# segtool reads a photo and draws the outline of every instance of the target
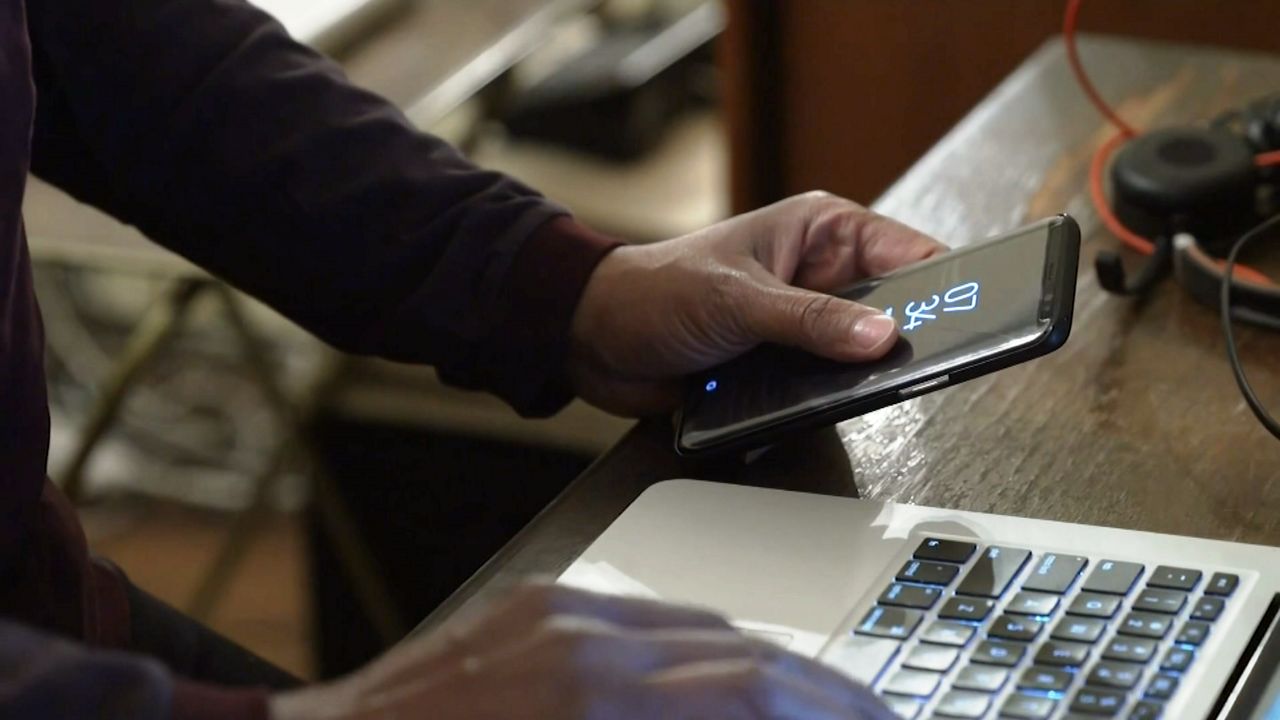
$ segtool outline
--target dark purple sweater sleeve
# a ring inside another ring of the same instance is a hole
[[[174,716],[186,720],[267,720],[266,694],[257,690],[230,691],[181,681],[175,682],[164,666],[154,660],[124,652],[89,648],[0,619],[0,714],[8,718],[97,718],[101,720],[166,720]]]
[[[443,142],[417,131],[388,102],[351,86],[334,65],[289,39],[279,25],[241,0],[41,0],[27,3],[37,98],[31,170],[86,202],[96,205],[274,307],[340,349],[435,365],[450,382],[495,392],[526,414],[552,413],[570,397],[562,375],[570,318],[591,271],[616,242],[585,229],[536,193],[505,176],[474,168]],[[114,650],[76,645],[3,620],[0,624],[0,716],[259,720],[267,716],[263,691],[220,688],[177,679],[155,662]],[[48,608],[83,607],[93,584],[75,580],[90,564],[82,557],[76,562],[30,562],[40,583],[10,594],[19,600],[37,600],[41,587],[71,589]],[[50,623],[72,637],[90,638],[84,623]],[[49,547],[84,551],[66,531]],[[108,627],[127,627],[127,613],[99,620]]]
[[[335,65],[291,40],[278,24],[241,0],[42,0],[28,4],[38,95],[33,161],[34,172],[141,229],[147,235],[251,293],[342,350],[435,365],[451,383],[494,391],[525,414],[547,414],[568,400],[561,370],[571,314],[593,266],[616,244],[565,218],[564,211],[508,177],[475,168],[440,140],[415,130],[391,104],[349,84]]]
[[[160,663],[113,651],[92,650],[0,619],[0,706],[5,717],[22,718],[89,717],[111,720],[162,720],[167,717],[172,698],[172,682]]]

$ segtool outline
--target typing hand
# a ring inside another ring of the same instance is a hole
[[[409,641],[361,671],[336,683],[281,694],[272,699],[273,720],[410,720],[495,719],[620,720],[700,718],[737,719],[890,720],[894,717],[870,692],[824,666],[738,634],[720,617],[703,611],[640,600],[608,597],[552,585],[528,585],[472,618],[460,618],[435,633]]]
[[[636,416],[666,412],[679,405],[680,377],[726,361],[764,341],[790,345],[840,361],[865,361],[880,357],[892,347],[898,331],[892,319],[873,309],[827,295],[864,277],[879,275],[937,254],[947,249],[936,240],[851,202],[823,193],[808,193],[729,220],[684,237],[652,245],[621,247],[605,258],[590,279],[573,321],[569,370],[576,392],[591,403],[618,414]]]

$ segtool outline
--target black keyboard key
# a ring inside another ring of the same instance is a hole
[[[1007,681],[1010,671],[1002,667],[977,664],[969,664],[958,673],[953,683],[953,687],[961,689],[992,693],[998,692]]]
[[[1153,588],[1149,582],[1149,587],[1143,590],[1138,596],[1133,605],[1134,610],[1171,614],[1178,614],[1186,604],[1187,593],[1175,590]]]
[[[911,609],[880,606],[872,608],[857,627],[856,632],[862,634],[895,639],[904,639],[910,636],[922,620],[924,614],[919,611]]]
[[[1173,671],[1178,672],[1185,671],[1191,664],[1194,659],[1195,655],[1194,651],[1175,646],[1172,646],[1166,653],[1163,660],[1160,665],[1160,669],[1164,671]]]
[[[1086,687],[1078,691],[1070,707],[1071,711],[1094,715],[1113,716],[1125,705],[1127,697],[1123,691]]]
[[[1202,576],[1201,571],[1167,566],[1157,566],[1147,584],[1156,587],[1188,591],[1194,588],[1199,582]]]
[[[1143,638],[1129,638],[1121,636],[1113,639],[1108,645],[1102,657],[1108,659],[1144,663],[1150,660],[1154,655],[1157,645],[1155,641]]]
[[[976,549],[976,545],[965,542],[933,538],[926,538],[914,553],[914,558],[921,560],[932,560],[962,564],[966,562]]]
[[[959,566],[946,563],[916,560],[911,560],[906,563],[895,578],[900,581],[921,583],[931,585],[945,586],[950,584],[959,572]]]
[[[1066,612],[1072,615],[1079,615],[1109,619],[1114,617],[1123,599],[1115,596],[1085,593],[1080,593],[1073,601]]]
[[[903,667],[919,670],[924,670],[943,673],[949,671],[955,662],[959,654],[959,650],[953,647],[921,644],[915,647],[903,662]]]
[[[1144,665],[1111,661],[1102,661],[1097,664],[1090,673],[1086,684],[1127,690],[1136,686],[1141,679],[1144,671]]]
[[[971,657],[971,662],[1009,667],[1014,666],[1020,661],[1026,651],[1026,646],[1018,644],[993,640],[988,640],[979,645]]]
[[[1056,609],[1060,600],[1056,595],[1051,595],[1024,591],[1018,593],[1006,608],[1006,612],[1019,614],[1047,616],[1052,614]]]
[[[1208,595],[1223,596],[1230,596],[1239,584],[1239,577],[1233,574],[1223,573],[1215,573],[1206,587],[1204,592]]]
[[[914,720],[918,715],[923,703],[919,700],[913,698],[893,696],[887,696],[882,699],[884,703],[896,716],[902,720]]]
[[[881,604],[912,608],[931,609],[941,595],[941,590],[936,587],[931,587],[894,583],[882,593],[878,600]]]
[[[1202,597],[1196,603],[1190,615],[1191,619],[1211,621],[1216,620],[1221,614],[1224,608],[1225,604],[1224,600],[1219,597]]]
[[[900,670],[882,686],[882,692],[889,694],[904,695],[919,697],[929,697],[936,691],[942,676],[936,673],[911,670]]]
[[[1060,669],[1036,666],[1032,666],[1024,670],[1020,676],[1017,685],[1019,690],[1064,691],[1071,684],[1073,677],[1071,673]]]
[[[1058,622],[1053,631],[1052,635],[1053,639],[1087,643],[1095,643],[1106,629],[1106,624],[1102,619],[1083,617],[1064,617]]]
[[[1034,639],[1039,633],[1044,624],[1039,621],[1024,617],[1005,615],[997,619],[988,631],[988,635],[992,637],[1020,641],[1029,641]]]
[[[970,719],[984,717],[991,704],[990,696],[980,693],[953,690],[942,697],[938,704],[934,709],[934,714],[941,717]]]
[[[973,621],[980,621],[985,620],[995,606],[994,601],[984,599],[951,597],[947,600],[939,611],[939,618],[946,619]]]
[[[1037,652],[1035,662],[1042,665],[1055,666],[1078,667],[1083,665],[1089,657],[1090,649],[1088,645],[1071,642],[1048,641],[1042,644]]]
[[[1162,715],[1164,707],[1161,703],[1149,701],[1143,701],[1136,704],[1128,716],[1128,720],[1158,720]]]
[[[1014,694],[1007,698],[1001,708],[1000,717],[1016,718],[1020,720],[1044,720],[1050,717],[1056,708],[1057,702],[1050,698],[1036,695]]]
[[[1084,591],[1116,595],[1126,595],[1144,571],[1144,566],[1138,563],[1124,562],[1106,560],[1099,564],[1088,577],[1083,586]]]
[[[1166,616],[1139,612],[1130,612],[1119,626],[1118,632],[1125,635],[1162,639],[1166,636],[1173,621],[1172,619]]]
[[[1209,633],[1212,626],[1208,623],[1199,621],[1189,621],[1183,625],[1174,642],[1197,646],[1202,645]]]
[[[1031,554],[1028,550],[996,546],[992,546],[984,550],[956,589],[956,595],[969,595],[994,598],[1001,596],[1026,563]]]
[[[1087,558],[1049,553],[1043,556],[1033,568],[1028,578],[1023,584],[1023,589],[1060,594],[1065,593],[1075,581],[1087,563]]]
[[[1178,688],[1179,680],[1176,676],[1160,674],[1154,677],[1148,685],[1145,692],[1145,697],[1163,700],[1171,698]]]
[[[966,645],[976,632],[976,627],[967,624],[945,621],[935,621],[929,625],[921,635],[922,642],[959,647]]]

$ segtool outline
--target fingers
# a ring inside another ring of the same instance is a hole
[[[731,625],[721,616],[706,610],[632,597],[605,595],[547,582],[534,582],[521,587],[513,595],[511,600],[520,614],[541,617],[564,615],[585,616],[626,628],[697,628],[727,630]]]
[[[641,600],[605,596],[542,583],[519,589],[508,601],[494,606],[462,637],[459,651],[433,657],[445,663],[399,662],[379,673],[361,673],[343,682],[325,702],[346,701],[363,710],[359,717],[383,717],[430,707],[442,717],[465,713],[471,717],[577,717],[587,706],[615,718],[704,718],[760,720],[780,718],[886,720],[891,716],[868,691],[821,664],[741,635],[716,614]]]
[[[509,646],[517,638],[526,637],[540,627],[583,620],[626,629],[698,629],[732,631],[732,626],[721,616],[705,610],[642,599],[603,595],[543,581],[534,581],[517,587],[503,600],[454,619],[431,636],[411,639],[364,671],[371,686],[379,687],[401,681],[409,675],[420,672],[424,666],[454,663],[468,655],[489,653]]]
[[[719,707],[737,702],[753,711],[747,717],[774,718],[876,718],[884,716],[880,702],[869,691],[822,664],[794,654],[773,645],[750,639],[735,630],[693,629],[625,629],[592,619],[566,616],[554,619],[546,625],[541,641],[545,656],[574,657],[580,664],[620,676],[637,674],[645,676],[645,686],[656,696],[659,706],[665,701],[677,702],[678,715],[699,716],[698,707]]]
[[[849,218],[846,222],[855,227],[844,231],[858,233],[862,257],[862,270],[869,276],[881,275],[947,251],[947,247],[933,238],[893,219],[874,213],[868,213],[859,222]]]
[[[737,634],[724,618],[709,611],[641,599],[602,595],[548,582],[531,582],[516,588],[507,598],[472,615],[456,618],[432,635],[410,640],[362,671],[363,681],[371,688],[387,688],[427,672],[443,675],[469,658],[524,652],[518,641],[536,636],[538,641],[581,642],[584,651],[595,651],[617,640],[620,632],[631,629],[709,630],[727,634]],[[602,668],[613,658],[630,658],[635,654],[606,652],[599,655]]]
[[[508,647],[501,655],[526,653],[530,655],[553,658],[572,658],[575,663],[596,673],[608,673],[616,677],[638,677],[683,665],[732,660],[751,660],[760,656],[753,642],[734,629],[643,629],[623,628],[601,620],[579,616],[562,615],[547,619],[530,641],[530,647]]]
[[[772,279],[764,279],[759,285],[747,291],[748,296],[738,309],[744,325],[758,340],[798,347],[814,354],[841,361],[865,361],[881,357],[892,347],[898,335],[896,323],[881,311],[827,294],[796,288]]]
[[[868,692],[851,685],[838,691],[823,686],[800,670],[803,664],[788,668],[775,664],[741,659],[680,665],[652,674],[646,682],[666,718],[749,718],[753,719],[800,718],[820,720],[890,720],[894,716]]]
[[[878,359],[892,348],[899,334],[895,322],[878,310],[826,294],[867,276],[881,275],[944,252],[945,246],[928,236],[849,201],[824,193],[812,193],[786,200],[764,211],[782,218],[803,218],[791,231],[761,234],[755,247],[756,271],[747,268],[748,284],[756,286],[740,291],[729,312],[737,317],[753,340],[784,344],[839,361],[855,362]]]
[[[793,265],[795,273],[781,277],[800,287],[832,292],[863,278],[887,273],[946,251],[946,246],[929,236],[901,223],[876,213],[848,200],[824,193],[810,193],[788,201],[803,206],[809,215],[801,237],[776,236],[770,241],[775,246],[771,254],[779,260],[772,265],[780,270]],[[798,255],[793,262],[785,261],[788,252]]]

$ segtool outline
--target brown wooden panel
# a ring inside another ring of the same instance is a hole
[[[731,207],[738,209],[755,206],[761,199],[779,196],[783,191],[777,154],[781,144],[760,140],[780,137],[775,106],[764,104],[763,99],[773,95],[781,80],[776,61],[779,56],[776,46],[782,35],[775,30],[777,8],[774,3],[751,0],[727,0],[726,5],[730,20],[716,47],[723,106],[730,120],[726,123],[730,149]]]
[[[1046,39],[1060,30],[1064,0],[733,0],[722,62],[726,75],[740,90],[727,98],[726,109],[733,138],[735,209],[740,211],[804,189],[822,188],[869,203],[1005,75]],[[1223,3],[1158,0],[1093,1],[1085,4],[1080,23],[1091,31],[1258,49],[1280,48],[1273,30],[1280,25],[1280,4],[1270,0],[1235,0]],[[765,83],[752,76],[762,68],[776,76]],[[1086,60],[1096,74],[1106,74],[1110,69]],[[772,47],[778,48],[778,57],[760,57]]]
[[[902,2],[830,0],[804,0],[782,3],[784,91],[780,99],[786,109],[781,138],[785,192],[822,188],[868,203],[1001,78],[1036,47],[1051,28],[1053,13],[1048,3],[1005,0],[998,2]],[[1018,33],[1013,28],[1032,28]]]

